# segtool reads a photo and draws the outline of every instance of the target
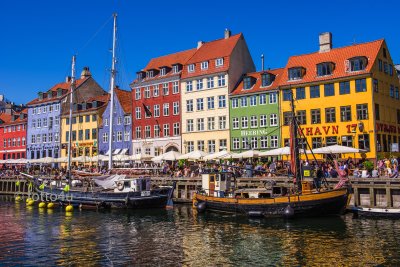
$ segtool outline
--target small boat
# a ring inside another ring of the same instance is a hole
[[[378,208],[358,207],[353,207],[349,209],[352,212],[357,216],[359,217],[378,218],[383,218],[400,219],[400,209],[398,208]]]
[[[348,188],[343,188],[331,190],[311,190],[311,181],[302,181],[303,189],[301,193],[292,193],[284,187],[274,186],[270,188],[257,188],[235,189],[233,185],[234,182],[230,173],[213,173],[202,175],[202,190],[194,194],[193,199],[193,207],[200,212],[207,210],[214,211],[228,212],[246,215],[250,217],[283,217],[287,218],[300,217],[310,217],[328,215],[336,215],[341,214],[345,211],[349,198]]]
[[[99,173],[94,173],[83,171],[75,170],[73,170],[71,171],[73,175],[84,177],[90,176],[91,177],[101,176],[103,174]]]

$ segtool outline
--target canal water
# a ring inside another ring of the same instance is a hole
[[[93,211],[75,211],[70,214],[58,209],[52,210],[43,210],[36,207],[26,207],[25,203],[15,203],[11,200],[1,199],[0,204],[0,266],[182,266],[374,266],[400,266],[400,221],[383,220],[356,219],[349,215],[339,217],[319,218],[288,221],[281,219],[249,219],[245,217],[211,213],[195,214],[189,205],[177,205],[171,210],[118,211],[99,212]]]

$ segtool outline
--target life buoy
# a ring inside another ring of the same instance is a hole
[[[120,192],[121,191],[124,189],[124,183],[122,182],[117,182],[117,188]]]

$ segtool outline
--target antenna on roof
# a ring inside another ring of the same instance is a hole
[[[356,36],[354,34],[353,39],[353,45],[357,44],[356,43]]]
[[[261,57],[261,68],[263,72],[264,70],[264,54],[262,54]]]

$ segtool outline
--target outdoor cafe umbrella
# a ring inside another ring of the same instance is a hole
[[[91,161],[90,157],[86,156],[78,156],[80,157],[72,158],[72,162],[76,162],[83,163],[89,162]]]
[[[204,157],[208,155],[209,154],[205,152],[200,150],[194,150],[194,151],[184,154],[178,157],[178,159],[196,160],[200,160]]]
[[[231,157],[234,158],[252,158],[257,157],[259,156],[261,152],[257,150],[247,150],[249,151],[245,151],[240,153],[233,156]]]
[[[349,153],[353,153],[366,152],[363,150],[345,146],[337,145],[331,145],[333,146],[328,146],[315,149],[314,149],[311,151],[315,154],[338,154]]]
[[[289,155],[291,154],[290,149],[290,147],[280,147],[282,148],[273,149],[268,151],[258,153],[260,154],[258,155],[262,157],[265,156],[276,156]],[[299,153],[305,154],[303,149],[299,149]]]
[[[231,152],[225,151],[227,150],[223,150],[206,156],[202,159],[207,160],[213,160],[217,159],[228,158],[232,155],[234,154]]]

